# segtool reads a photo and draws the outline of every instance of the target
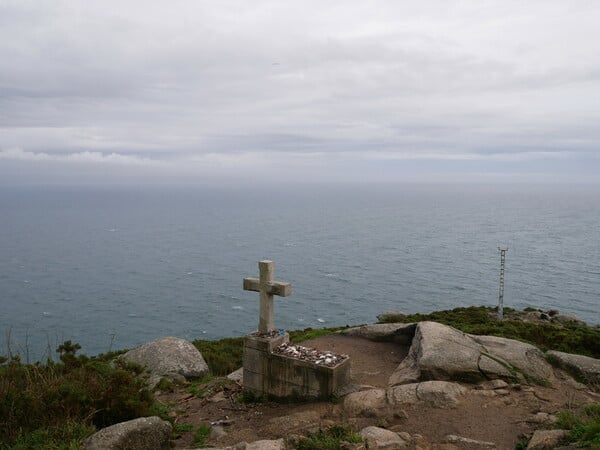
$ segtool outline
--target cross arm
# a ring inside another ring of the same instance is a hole
[[[279,296],[286,297],[291,295],[291,284],[283,282],[271,282],[267,284],[267,293],[271,295],[275,295]],[[260,281],[256,278],[252,278],[248,277],[243,279],[243,289],[249,291],[260,292]]]
[[[291,295],[291,285],[290,283],[282,282],[273,282],[275,283],[270,283],[269,286],[268,293],[279,296],[284,297]]]
[[[243,290],[259,292],[260,290],[260,286],[259,279],[255,278],[251,278],[249,277],[243,279]]]

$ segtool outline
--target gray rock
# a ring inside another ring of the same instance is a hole
[[[539,412],[532,415],[525,421],[529,423],[534,423],[540,425],[544,425],[549,426],[553,425],[557,420],[557,416],[544,412]]]
[[[576,316],[571,314],[558,314],[551,318],[553,322],[557,322],[561,324],[575,324],[581,326],[586,326],[587,324]]]
[[[515,340],[493,336],[470,336],[477,342],[485,347],[487,353],[508,363],[513,367],[518,369],[527,378],[531,380],[544,381],[550,381],[554,378],[552,368],[545,359],[542,351],[532,345]]]
[[[397,406],[407,404],[414,404],[418,402],[417,391],[418,383],[408,384],[395,386],[388,388],[387,393],[387,399],[388,403],[392,406]]]
[[[446,442],[459,445],[461,449],[462,448],[474,450],[479,449],[485,450],[483,449],[495,450],[497,447],[495,443],[491,442],[481,441],[473,439],[455,435],[448,435],[444,438]]]
[[[261,440],[246,444],[244,448],[246,450],[285,450],[285,445],[283,439],[276,440]]]
[[[524,381],[518,372],[514,371],[506,361],[487,353],[481,353],[479,357],[478,364],[479,370],[488,378],[502,377],[503,379]]]
[[[550,359],[557,362],[559,366],[574,372],[581,377],[586,384],[596,385],[600,384],[600,360],[593,358],[581,355],[570,354],[556,351],[549,351],[546,353],[550,358]]]
[[[395,407],[408,404],[424,403],[425,405],[437,408],[449,408],[456,407],[460,402],[460,397],[467,393],[467,389],[456,383],[444,381],[426,381],[426,382],[407,384],[390,387],[387,391],[387,399],[388,403],[391,407]]]
[[[467,389],[456,383],[441,381],[428,381],[417,384],[416,395],[418,400],[430,406],[438,408],[447,408],[455,407],[460,403],[459,398],[467,392]]]
[[[563,430],[536,430],[533,435],[527,447],[527,450],[552,450],[558,447],[562,439],[567,435],[567,431]]]
[[[235,371],[227,375],[227,379],[240,383],[243,383],[243,366]]]
[[[511,381],[522,378],[521,373],[529,380],[540,382],[550,382],[553,378],[552,368],[545,360],[540,350],[528,344],[513,340],[488,336],[475,336],[467,334],[448,326],[434,322],[421,322],[416,325],[415,335],[407,356],[390,377],[389,384],[393,386],[428,380],[436,380],[472,382],[484,381],[488,379],[503,379]]]
[[[504,380],[497,379],[484,382],[479,384],[479,387],[482,389],[494,390],[495,389],[505,389],[509,387],[508,382],[507,384]]]
[[[495,390],[482,390],[476,389],[478,390],[474,390],[470,391],[470,394],[475,396],[484,397],[490,398],[495,397],[498,395]]]
[[[363,443],[353,443],[345,441],[340,441],[339,444],[339,450],[365,450],[366,448],[365,444]]]
[[[588,390],[588,386],[582,383],[577,382],[577,381],[572,378],[566,378],[568,379],[564,380],[565,384],[573,389],[583,391]]]
[[[397,433],[402,439],[408,443],[412,442],[412,438],[409,432],[402,432],[397,432]]]
[[[159,377],[165,376],[175,378],[182,376],[188,379],[200,378],[209,373],[209,369],[201,353],[189,342],[183,339],[172,337],[164,337],[138,347],[129,351],[121,357],[128,361],[134,362],[146,367],[150,371],[152,375]]]
[[[416,327],[415,335],[407,356],[398,367],[390,379],[390,385],[413,383],[423,380],[445,380],[476,381],[485,380],[484,376],[479,369],[478,363],[480,354],[485,351],[484,347],[477,343],[466,334],[448,326],[434,322],[419,322]]]
[[[356,392],[347,395],[344,399],[343,406],[347,414],[354,417],[358,416],[375,417],[382,414],[385,410],[386,406],[386,391],[383,389],[372,389],[364,391]]]
[[[145,417],[121,423],[102,429],[88,438],[83,443],[84,449],[89,450],[170,450],[170,438],[172,427],[170,423],[157,417]]]
[[[360,434],[367,444],[368,448],[381,449],[400,449],[409,448],[410,442],[407,442],[396,433],[385,429],[373,426],[369,426],[361,430]]]
[[[385,323],[383,324],[376,324],[360,326],[342,330],[340,334],[359,337],[375,341],[380,341],[395,342],[403,345],[407,345],[411,343],[415,334],[416,324],[412,323],[407,324],[401,323]]]

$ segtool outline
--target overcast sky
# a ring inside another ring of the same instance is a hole
[[[583,0],[503,1],[244,1],[58,1],[0,0],[0,183],[34,182],[199,182],[230,183],[234,180],[309,181],[519,181],[600,182],[600,2]]]

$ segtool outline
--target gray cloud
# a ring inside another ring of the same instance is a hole
[[[374,180],[385,165],[391,179],[442,172],[447,161],[464,161],[462,176],[482,174],[481,166],[471,172],[466,161],[480,161],[488,172],[498,171],[499,161],[511,162],[508,171],[518,177],[531,171],[526,162],[537,161],[548,176],[559,174],[576,179],[588,176],[577,161],[600,170],[597,154],[600,137],[600,55],[598,51],[600,4],[558,1],[457,3],[453,2],[280,2],[271,1],[206,3],[189,1],[155,4],[140,1],[46,2],[5,1],[0,4],[0,149],[0,174],[28,163],[27,173],[45,173],[45,163],[62,175],[72,169],[73,155],[89,155],[80,164],[111,160],[153,161],[152,173],[171,177],[215,174],[237,178],[247,168],[293,165],[298,179],[322,176],[342,179],[363,172],[367,160]],[[400,163],[422,159],[417,171]],[[140,165],[129,164],[132,174]]]

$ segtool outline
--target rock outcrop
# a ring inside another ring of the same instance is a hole
[[[582,355],[578,355],[554,351],[548,351],[547,354],[549,358],[563,368],[575,374],[583,381],[587,384],[594,386],[600,389],[600,360]]]
[[[244,447],[240,447],[241,449],[248,450],[284,450],[285,448],[284,439],[279,439],[277,440],[262,440],[249,443]]]
[[[155,416],[156,417],[145,417],[121,423],[102,429],[88,438],[83,443],[84,450],[120,450],[124,449],[133,450],[170,450],[170,438],[172,427],[170,423]]]
[[[360,434],[369,449],[400,449],[409,448],[410,443],[401,438],[397,433],[386,429],[374,426],[370,426],[361,430]]]
[[[471,339],[466,334],[448,326],[434,322],[422,322],[417,324],[414,337],[408,354],[390,379],[390,384],[395,385],[412,383],[424,380],[441,380],[478,381],[484,378],[478,366],[480,354],[486,351],[482,346]]]
[[[149,383],[152,387],[159,381],[161,377],[166,377],[177,380],[182,377],[186,379],[191,379],[200,378],[209,373],[209,369],[201,353],[189,342],[183,339],[172,337],[164,337],[138,347],[129,351],[122,356],[125,360],[139,364],[147,368],[151,375]]]
[[[444,440],[448,443],[457,445],[459,449],[480,450],[495,450],[497,447],[495,443],[491,442],[481,441],[461,436],[455,435],[447,435]]]
[[[552,366],[545,360],[543,352],[533,345],[521,342],[516,340],[493,336],[480,336],[468,335],[473,339],[484,347],[488,356],[503,364],[506,362],[510,365],[506,367],[514,373],[514,369],[530,381],[537,382],[548,382],[552,380],[553,376]],[[504,378],[495,376],[496,375],[493,371],[490,375],[486,374],[489,378]]]
[[[527,447],[527,450],[549,450],[556,449],[559,445],[563,438],[567,435],[567,431],[563,430],[536,430],[533,435]]]
[[[416,325],[415,334],[408,354],[390,378],[390,385],[393,386],[429,380],[438,380],[472,382],[477,382],[489,379],[502,379],[510,381],[528,381],[547,383],[552,381],[552,368],[545,360],[542,352],[534,346],[510,339],[487,336],[475,336],[467,334],[448,326],[434,322],[421,322]]]
[[[378,417],[386,415],[391,410],[397,410],[400,406],[418,403],[435,408],[452,408],[458,405],[462,396],[469,391],[458,383],[443,381],[427,381],[425,382],[408,384],[389,387],[388,389],[372,389],[349,394],[344,398],[343,407],[347,415],[355,417]]]
[[[227,375],[227,379],[237,382],[241,384],[243,383],[243,367],[242,367]]]
[[[256,441],[249,443],[245,442],[241,442],[233,446],[227,446],[226,448],[218,447],[220,448],[215,447],[203,448],[203,450],[285,450],[286,446],[283,438],[279,439],[273,440],[262,440]],[[195,448],[196,449],[185,449],[188,450],[200,450]]]
[[[349,416],[377,417],[384,412],[387,405],[386,396],[386,390],[382,389],[371,389],[368,390],[356,392],[346,395],[343,402],[344,409]]]
[[[456,383],[443,381],[428,381],[424,382],[395,386],[389,388],[387,392],[388,405],[397,406],[405,404],[423,403],[428,406],[439,408],[451,408],[459,405],[460,397],[466,393],[467,389]]]

